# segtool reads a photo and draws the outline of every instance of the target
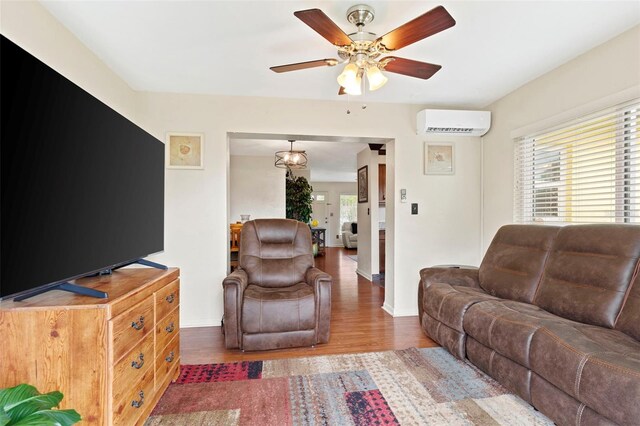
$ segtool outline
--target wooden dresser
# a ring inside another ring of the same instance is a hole
[[[60,408],[75,408],[84,420],[79,424],[106,425],[128,425],[143,424],[169,383],[179,375],[179,270],[174,268],[164,271],[148,268],[131,268],[114,271],[113,275],[76,280],[77,284],[107,292],[109,299],[97,299],[59,291],[51,291],[20,302],[6,301],[0,302],[0,388],[26,383],[34,385],[42,392],[59,390],[65,395]]]

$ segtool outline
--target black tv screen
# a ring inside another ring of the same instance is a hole
[[[57,283],[110,268],[163,250],[164,208],[164,144],[6,38],[1,36],[0,63],[0,186],[0,298],[45,285]]]

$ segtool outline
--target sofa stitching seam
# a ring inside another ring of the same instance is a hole
[[[580,387],[581,377],[585,366],[588,360],[589,360],[590,354],[585,354],[581,360],[577,368],[575,381],[574,382],[574,392],[577,400],[580,398]]]
[[[576,426],[580,426],[582,422],[582,417],[584,410],[586,407],[587,406],[583,403],[582,402],[580,406],[579,406],[576,418]]]

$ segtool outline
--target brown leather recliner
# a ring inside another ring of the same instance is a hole
[[[313,345],[328,342],[330,325],[332,277],[314,266],[311,234],[308,225],[289,219],[257,219],[245,223],[242,229],[238,268],[223,280],[224,294],[224,322],[225,344],[228,349],[261,350]]]

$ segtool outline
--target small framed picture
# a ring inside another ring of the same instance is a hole
[[[167,132],[166,149],[166,167],[170,169],[204,169],[204,134],[200,133],[179,133]]]
[[[424,163],[424,174],[433,175],[454,174],[454,145],[449,143],[441,143],[433,144],[425,142]]]
[[[358,182],[358,203],[364,203],[368,202],[368,166],[365,165],[358,170],[357,178]]]

